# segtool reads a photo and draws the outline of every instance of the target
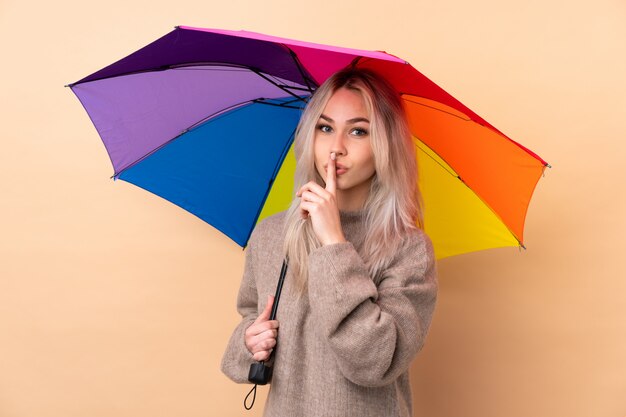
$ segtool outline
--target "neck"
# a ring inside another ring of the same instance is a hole
[[[357,211],[362,209],[369,194],[370,186],[371,181],[367,181],[359,185],[345,190],[337,189],[336,192],[337,203],[339,210],[346,211]]]
[[[347,197],[343,197],[337,192],[337,201],[338,207],[340,211],[357,211],[362,209],[364,204],[364,198],[362,201],[358,201],[352,198]]]

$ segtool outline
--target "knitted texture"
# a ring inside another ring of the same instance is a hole
[[[405,248],[398,253],[378,284],[373,282],[359,253],[365,237],[363,210],[349,212],[339,211],[346,242],[322,246],[309,253],[309,270],[308,292],[298,298],[293,282],[293,270],[288,269],[277,314],[279,327],[276,347],[273,354],[273,375],[264,414],[269,417],[412,416],[412,400],[408,372],[411,362],[422,347],[429,328],[437,297],[437,282],[433,249],[429,238],[420,230],[411,236]],[[265,307],[268,295],[274,295],[283,260],[282,251],[285,211],[260,221],[252,234],[247,250],[244,273],[237,300],[237,309],[243,318],[232,334],[221,363],[221,370],[235,382],[246,383],[252,356],[244,344],[244,332]]]

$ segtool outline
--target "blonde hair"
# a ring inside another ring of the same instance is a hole
[[[374,156],[376,172],[370,187],[370,191],[363,208],[366,234],[363,246],[359,254],[364,261],[374,282],[378,282],[381,275],[404,244],[411,230],[422,227],[421,195],[417,186],[417,170],[415,150],[401,97],[387,81],[373,71],[351,67],[337,72],[324,82],[314,93],[303,113],[297,128],[294,143],[295,156],[297,161],[294,182],[294,193],[310,180],[324,186],[324,180],[315,169],[314,154],[314,140],[317,123],[330,97],[342,87],[359,93],[363,99],[370,117],[370,141]],[[306,291],[308,278],[308,254],[321,245],[314,232],[310,221],[303,219],[300,214],[300,198],[295,198],[286,213],[284,251],[288,259],[289,268],[295,271],[297,288],[300,294]]]

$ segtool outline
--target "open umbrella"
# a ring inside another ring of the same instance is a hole
[[[383,75],[401,93],[406,105],[419,161],[421,186],[425,210],[425,228],[432,240],[438,258],[487,248],[523,245],[523,226],[530,198],[547,163],[535,154],[509,138],[427,78],[405,61],[387,53],[341,48],[273,37],[251,32],[180,27],[126,57],[70,85],[88,113],[103,141],[114,167],[113,178],[125,180],[173,202],[217,228],[244,247],[256,223],[265,217],[287,208],[294,196],[293,179],[295,164],[292,147],[295,128],[307,99],[328,76],[347,65],[369,68]]]

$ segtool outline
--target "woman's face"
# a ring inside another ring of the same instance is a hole
[[[320,176],[325,180],[328,176],[326,170],[328,165],[330,153],[336,151],[336,189],[340,209],[349,210],[355,210],[362,207],[367,197],[372,179],[375,173],[374,157],[370,140],[370,125],[369,116],[363,98],[359,92],[345,88],[340,88],[332,95],[324,109],[316,127],[314,142],[315,166]]]

